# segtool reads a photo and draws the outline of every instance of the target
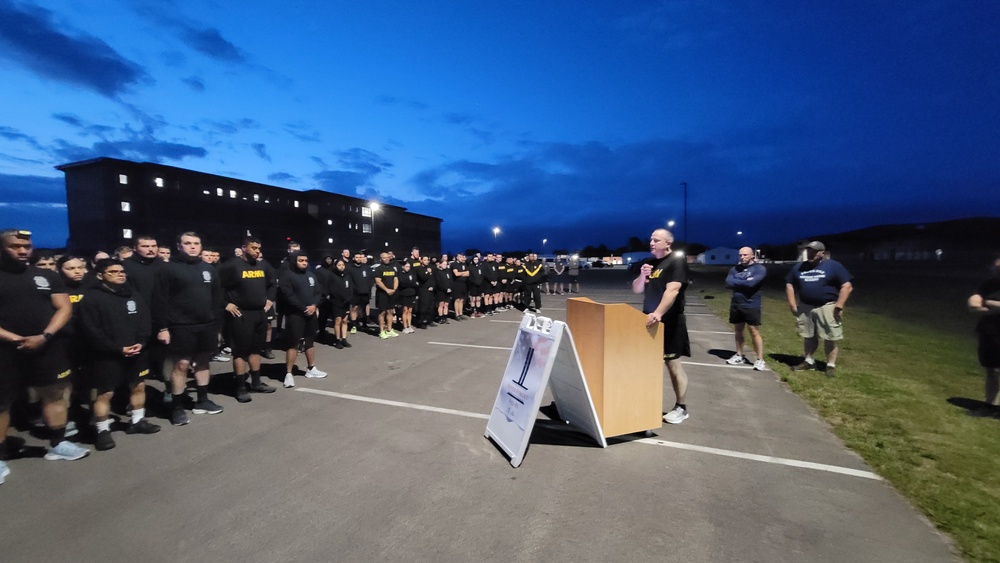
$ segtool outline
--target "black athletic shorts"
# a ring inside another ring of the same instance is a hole
[[[468,295],[471,297],[478,297],[483,295],[483,285],[479,284],[471,283],[468,286]]]
[[[453,288],[452,297],[455,299],[460,299],[464,300],[468,293],[467,283],[455,283]]]
[[[390,311],[396,306],[397,298],[397,294],[390,295],[381,291],[376,291],[376,307],[381,312]]]
[[[438,303],[445,302],[449,302],[452,294],[448,290],[443,290],[435,289],[434,292],[435,302]]]
[[[6,343],[0,346],[0,412],[7,412],[17,396],[19,390],[22,386],[35,387],[45,387],[64,382],[68,385],[72,380],[73,371],[68,349],[68,339],[56,334],[39,351],[30,353],[17,351],[15,345]]]
[[[286,334],[288,339],[286,345],[290,349],[298,346],[299,341],[304,341],[304,348],[307,349],[313,347],[315,337],[319,329],[318,317],[314,315],[307,317],[300,315],[294,314],[286,316]]]
[[[196,356],[218,351],[218,337],[217,326],[214,322],[197,325],[182,325],[169,328],[170,336],[170,342],[167,346],[167,356],[171,358],[192,359]]]
[[[761,309],[733,304],[731,304],[729,314],[729,323],[732,324],[744,323],[753,326],[761,326]]]
[[[682,356],[691,357],[690,345],[685,316],[682,314],[668,315],[663,317],[662,322],[664,330],[664,359],[667,360],[675,359]]]
[[[347,316],[349,312],[349,306],[335,304],[331,302],[331,311],[330,316],[333,318],[341,318]]]
[[[364,307],[368,305],[370,301],[370,294],[355,294],[352,303],[355,306]]]
[[[1000,368],[1000,329],[990,328],[978,330],[978,354],[979,362],[982,367],[991,369],[996,368]]]
[[[249,310],[241,309],[242,316],[234,317],[227,312],[225,323],[225,338],[231,349],[234,357],[245,358],[252,354],[258,354],[265,348],[267,323],[266,314],[263,310]]]
[[[417,303],[417,295],[400,295],[398,300],[398,304],[403,307],[412,309],[416,307]]]
[[[148,354],[144,349],[139,355],[131,357],[104,355],[95,357],[91,365],[91,380],[92,386],[100,395],[114,390],[121,385],[126,384],[132,389],[149,376]]]

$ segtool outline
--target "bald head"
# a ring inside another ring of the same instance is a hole
[[[754,250],[750,247],[742,247],[739,251],[739,263],[743,265],[748,265],[753,261],[754,257]]]
[[[656,258],[662,258],[670,252],[671,245],[674,239],[672,233],[665,229],[660,228],[653,231],[650,238],[650,251]]]

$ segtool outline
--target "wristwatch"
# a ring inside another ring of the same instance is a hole
[[[49,332],[43,332],[42,335],[45,340],[48,341],[53,337],[53,334]]]

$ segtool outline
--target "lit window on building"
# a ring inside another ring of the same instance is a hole
[[[131,207],[130,202],[125,201],[121,201],[121,211],[126,213],[131,211]]]
[[[253,198],[254,202],[259,202],[260,200],[260,198],[258,194],[253,194]]]
[[[269,204],[270,202],[269,198],[265,198],[264,202],[265,204]]]
[[[397,228],[399,227],[395,228],[395,232],[397,233],[399,232],[399,228]]]
[[[234,198],[233,199],[237,198],[237,194],[236,190],[230,190],[229,192],[230,198]]]
[[[123,230],[122,228],[122,237],[125,239],[132,239],[132,229],[128,228],[124,228]]]
[[[217,188],[216,193],[216,194],[218,197],[222,197],[224,194],[224,190],[221,188]]]
[[[333,238],[328,238],[328,243],[332,244],[333,242]]]
[[[124,185],[128,183],[128,179],[127,175],[123,174],[119,174],[119,180],[120,184]]]
[[[332,219],[328,219],[327,224],[329,225],[333,225],[333,221]]]
[[[300,206],[299,202],[300,201],[296,200],[294,202],[294,207],[297,208]]]
[[[384,246],[388,247],[389,245],[389,243],[387,242],[385,242]]]
[[[372,215],[372,209],[369,207],[363,207],[361,211],[363,217],[371,217]]]
[[[154,181],[154,185],[159,188],[163,188],[165,184],[163,178],[155,178]]]
[[[209,195],[212,193],[208,190],[203,190],[203,194],[205,195]]]
[[[365,233],[371,233],[372,231],[372,227],[371,225],[366,223],[362,225],[364,234]]]

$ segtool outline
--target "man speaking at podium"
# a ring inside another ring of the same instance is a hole
[[[667,229],[656,229],[650,237],[650,248],[653,258],[642,264],[639,275],[632,283],[633,293],[644,293],[643,312],[647,314],[646,324],[647,328],[663,322],[664,334],[664,359],[676,397],[675,407],[663,416],[664,423],[679,424],[689,417],[685,399],[688,380],[680,358],[686,356],[690,357],[690,346],[684,314],[684,294],[687,282],[687,268],[684,256],[671,252],[673,236]]]

